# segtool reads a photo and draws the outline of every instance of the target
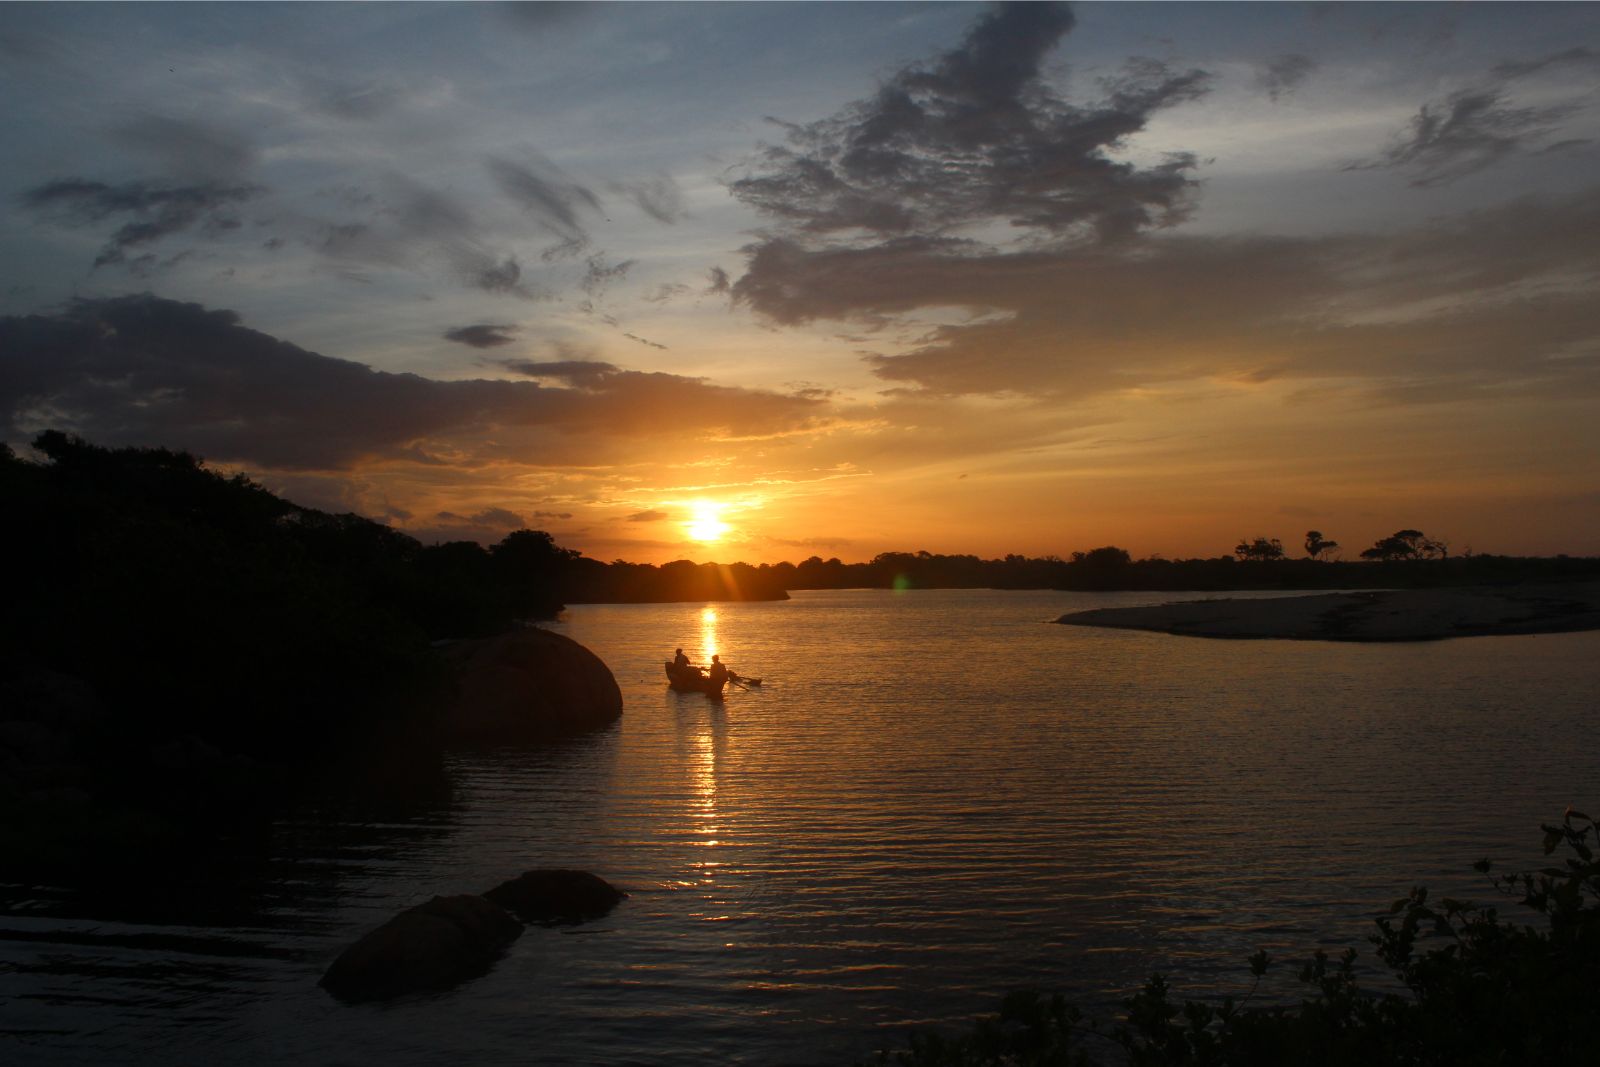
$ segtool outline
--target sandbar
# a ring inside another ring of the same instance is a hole
[[[1600,582],[1346,592],[1256,599],[1213,599],[1148,606],[1093,609],[1064,615],[1057,620],[1061,624],[1134,629],[1213,638],[1323,640],[1370,642],[1437,640],[1456,637],[1567,632],[1600,628]]]

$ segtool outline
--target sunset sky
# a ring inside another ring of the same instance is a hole
[[[1356,552],[1403,526],[1478,552],[1600,554],[1600,4],[536,4],[371,4],[7,4],[0,8],[0,220],[0,408],[13,449],[53,426],[104,444],[183,447],[306,505],[373,516],[425,539],[495,539],[526,525],[606,561],[863,559],[887,550],[1044,555],[1118,544],[1136,555],[1215,556],[1258,534],[1297,546],[1311,527]]]

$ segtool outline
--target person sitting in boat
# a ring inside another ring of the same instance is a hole
[[[712,684],[719,687],[726,683],[729,676],[729,670],[720,660],[719,655],[713,655],[709,673],[709,679]]]
[[[676,650],[672,665],[672,669],[682,675],[688,677],[704,678],[705,674],[704,669],[691,663],[681,647]]]

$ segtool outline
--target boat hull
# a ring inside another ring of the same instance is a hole
[[[715,682],[692,668],[679,668],[669,661],[664,664],[671,689],[681,692],[699,692],[714,698],[722,698],[725,681]]]

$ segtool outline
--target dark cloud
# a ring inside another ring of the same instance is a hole
[[[1398,168],[1412,174],[1411,185],[1424,188],[1444,184],[1484,169],[1513,153],[1535,149],[1561,118],[1573,112],[1572,106],[1510,107],[1500,87],[1485,87],[1457,91],[1443,100],[1425,104],[1411,122],[1407,131],[1376,160],[1349,164],[1346,169]]]
[[[665,224],[674,224],[687,216],[683,194],[674,180],[669,175],[659,175],[646,180],[630,183],[619,183],[616,188],[630,199],[643,211],[651,217]]]
[[[516,2],[493,5],[492,11],[506,19],[508,23],[520,30],[542,35],[552,29],[574,23],[593,13],[593,5],[577,0],[516,0]]]
[[[587,243],[587,233],[579,214],[585,209],[596,212],[601,210],[600,200],[590,191],[567,177],[549,161],[538,160],[531,164],[524,164],[498,157],[488,157],[487,164],[491,175],[502,190],[524,210],[565,242]]]
[[[756,434],[801,428],[819,412],[817,403],[789,396],[713,385],[698,379],[623,371],[608,365],[573,367],[545,366],[538,375],[572,383],[566,388],[503,380],[435,381],[411,374],[386,373],[309,351],[241,325],[235,313],[145,296],[76,302],[57,314],[0,318],[0,413],[7,439],[18,440],[49,426],[73,430],[103,443],[180,446],[214,459],[288,470],[336,470],[377,457],[433,464],[472,462],[471,457],[538,455],[547,462],[582,463],[613,454],[611,442],[646,434],[654,441],[708,434]]]
[[[1002,5],[980,18],[958,47],[929,63],[905,67],[885,81],[876,95],[821,121],[789,127],[788,145],[765,150],[748,175],[730,184],[733,194],[772,218],[777,225],[744,250],[747,271],[725,290],[772,322],[791,325],[821,318],[849,319],[882,331],[899,317],[925,307],[950,306],[1010,312],[1022,299],[1015,280],[1032,277],[1042,262],[1101,255],[1183,219],[1191,205],[1196,157],[1176,152],[1145,167],[1112,157],[1159,112],[1205,93],[1209,76],[1198,70],[1176,71],[1153,59],[1134,59],[1100,85],[1100,98],[1092,103],[1068,102],[1041,76],[1041,64],[1073,25],[1072,13],[1059,4]],[[895,380],[905,364],[874,362],[880,375]],[[727,275],[713,268],[711,292],[724,291]]]
[[[261,187],[241,184],[204,183],[185,185],[159,185],[135,181],[115,186],[85,179],[59,179],[29,190],[22,195],[24,205],[72,224],[87,226],[120,218],[129,219],[117,228],[94,260],[95,267],[126,262],[130,251],[185,232],[214,235],[238,228],[241,222],[233,209],[262,194]]]
[[[1600,189],[1560,204],[1530,202],[1384,234],[1283,238],[1178,237],[1159,225],[1182,214],[1192,156],[1137,170],[1107,155],[1154,112],[1203,91],[1205,76],[1138,59],[1105,84],[1102,104],[1079,108],[1058,99],[1036,77],[1040,57],[1068,23],[1012,49],[1013,64],[990,75],[983,34],[1009,18],[1027,26],[1048,12],[1005,8],[986,17],[960,48],[935,64],[894,74],[875,98],[822,122],[792,127],[788,147],[767,152],[764,171],[733,190],[778,223],[744,250],[747,266],[732,294],[779,326],[831,320],[862,324],[882,335],[864,360],[890,387],[882,403],[899,408],[967,396],[1001,397],[1038,406],[1144,388],[1295,389],[1297,382],[1339,380],[1349,403],[1417,404],[1500,396],[1600,394],[1600,365],[1580,355],[1600,347],[1600,309],[1591,298],[1600,250],[1587,236],[1600,229]],[[1425,109],[1409,140],[1380,165],[1407,167],[1424,183],[1447,179],[1530,143],[1561,110],[1511,108],[1497,90],[1454,97],[1444,111]],[[1040,165],[1032,183],[1008,170],[1014,158]],[[978,112],[990,117],[971,131],[953,118]],[[1002,221],[1026,239],[1008,243],[994,237]],[[1279,61],[1279,84],[1308,68]],[[931,327],[923,310],[942,309]]]
[[[489,508],[468,517],[466,521],[476,525],[514,529],[524,527],[524,519],[516,513],[504,508]]]
[[[1153,113],[1204,93],[1208,76],[1197,70],[1175,72],[1152,60],[1138,60],[1106,85],[1106,98],[1093,107],[1068,104],[1040,76],[1041,62],[1073,25],[1073,15],[1064,4],[1004,4],[977,22],[960,46],[931,63],[905,68],[888,79],[874,96],[825,119],[804,125],[786,124],[788,145],[767,148],[729,188],[737,198],[804,236],[846,238],[866,234],[879,238],[944,235],[961,226],[1002,222],[1032,233],[1024,236],[1108,240],[1183,218],[1196,159],[1184,154],[1145,169],[1107,155],[1144,127]]]
[[[514,343],[517,327],[510,324],[476,324],[447,330],[443,335],[444,339],[481,349],[492,348]]]
[[[1524,202],[1391,233],[1327,238],[1151,238],[1136,250],[969,257],[961,261],[932,261],[915,250],[876,249],[807,253],[776,268],[805,298],[778,305],[790,320],[963,304],[988,308],[991,315],[972,324],[935,327],[911,350],[867,360],[886,381],[940,395],[1000,394],[1075,398],[1171,382],[1342,379],[1396,404],[1526,392],[1558,397],[1600,394],[1600,365],[1577,354],[1600,349],[1600,306],[1592,300],[1592,278],[1600,274],[1600,188],[1562,203]]]
[[[1316,61],[1307,56],[1293,53],[1276,57],[1265,64],[1257,74],[1257,85],[1269,94],[1274,102],[1297,89],[1316,68]]]
[[[668,350],[667,345],[652,341],[629,332],[624,332],[623,336],[629,339],[646,346],[661,350]]]
[[[1509,61],[1493,67],[1492,74],[1502,79],[1513,79],[1541,72],[1552,67],[1569,65],[1588,66],[1600,66],[1600,53],[1590,48],[1579,46],[1530,61]]]
[[[532,513],[530,517],[535,520],[552,519],[565,520],[569,520],[573,518],[573,513],[569,512],[556,512],[537,510]]]
[[[505,368],[528,377],[560,381],[572,386],[582,388],[593,388],[623,372],[619,368],[607,362],[580,360],[568,360],[541,362],[526,360],[503,360],[498,363]]]
[[[169,170],[184,177],[235,179],[255,164],[258,153],[250,139],[242,133],[203,123],[156,115],[149,115],[115,126],[113,137],[124,145],[154,158]]]
[[[722,267],[714,266],[708,269],[709,286],[706,291],[709,294],[724,294],[731,292],[731,282],[728,274]]]
[[[411,528],[409,532],[425,543],[467,540],[488,544],[501,540],[508,532],[527,527],[524,518],[515,512],[502,507],[489,507],[469,515],[450,510],[439,510],[433,516],[433,524]]]
[[[650,523],[662,521],[670,518],[670,513],[660,510],[648,510],[628,515],[625,521],[639,523]]]
[[[508,256],[504,260],[476,263],[468,261],[463,264],[463,273],[470,284],[485,291],[530,296],[530,292],[521,285],[521,266],[515,256]]]

